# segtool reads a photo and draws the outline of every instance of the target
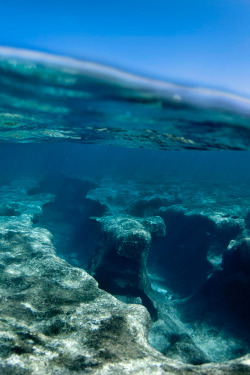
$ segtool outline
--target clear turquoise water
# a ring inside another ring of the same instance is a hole
[[[113,145],[121,147],[142,148],[165,150],[250,150],[250,100],[231,94],[203,88],[183,86],[141,78],[112,68],[76,60],[40,54],[29,54],[13,50],[7,51],[0,49],[0,142],[68,142]]]
[[[86,268],[100,234],[90,217],[106,215],[129,215],[134,219],[161,214],[166,224],[166,237],[153,241],[147,264],[154,291],[155,302],[160,314],[162,327],[153,324],[150,336],[151,345],[171,357],[170,338],[178,332],[174,327],[178,325],[194,339],[195,343],[209,358],[203,361],[221,361],[231,359],[249,352],[249,318],[245,316],[249,310],[249,274],[242,270],[234,275],[235,280],[227,280],[227,270],[223,271],[222,259],[230,241],[249,236],[250,230],[249,218],[250,152],[250,102],[245,98],[228,93],[194,87],[188,87],[141,78],[104,66],[59,57],[9,50],[7,54],[0,49],[0,183],[7,192],[12,181],[27,178],[35,179],[38,187],[31,193],[43,192],[55,194],[55,202],[43,207],[43,215],[35,220],[34,224],[48,229],[54,237],[53,241],[57,254],[76,266]],[[222,299],[218,289],[230,290],[232,284],[234,289],[233,298],[228,300],[232,305],[232,315],[223,304],[217,303]],[[244,221],[245,225],[241,233],[235,233],[227,226],[224,234],[216,220],[217,215],[221,223]],[[93,187],[102,189],[107,204],[102,204],[102,194],[97,195],[96,202],[89,204],[88,193]],[[187,304],[183,320],[179,320],[179,305],[186,299]],[[195,314],[201,303],[207,303],[209,308],[197,318]],[[185,348],[177,359],[185,360]],[[215,300],[207,298],[205,293],[215,295]],[[168,327],[169,316],[176,323]],[[175,214],[168,213],[169,206]],[[208,282],[212,274],[212,285]],[[194,354],[193,363],[197,360]]]

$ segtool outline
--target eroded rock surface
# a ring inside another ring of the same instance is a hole
[[[250,351],[248,327],[249,321],[248,307],[249,293],[249,275],[246,271],[247,265],[243,265],[242,257],[248,257],[247,244],[241,238],[248,237],[250,200],[247,186],[211,185],[206,181],[173,180],[165,184],[141,184],[134,181],[122,182],[103,181],[99,186],[88,193],[87,197],[105,206],[108,214],[118,217],[122,214],[139,221],[149,217],[160,216],[164,221],[166,228],[166,236],[158,238],[153,242],[149,252],[147,278],[151,287],[148,294],[157,310],[159,320],[152,325],[149,338],[151,344],[167,356],[189,363],[198,364],[240,357]],[[231,250],[227,250],[228,245]]]
[[[152,235],[161,236],[165,236],[165,225],[163,221],[159,216],[155,217],[149,217],[141,219],[123,215],[123,216],[113,215],[95,219],[101,224],[102,232],[94,253],[90,260],[89,271],[98,280],[100,287],[116,295],[131,297],[139,297],[143,305],[147,308],[155,320],[157,316],[157,311],[154,306],[148,295],[150,288],[146,267],[148,254],[152,239]]]
[[[53,247],[51,234],[44,228],[33,227],[32,219],[37,212],[41,213],[43,205],[53,198],[45,195],[29,195],[31,181],[23,181],[16,185],[1,188],[2,211],[0,232],[1,270],[1,297],[0,370],[1,374],[26,374],[109,373],[123,373],[137,371],[148,362],[148,372],[162,373],[161,367],[164,366],[160,355],[147,345],[147,332],[150,321],[149,315],[144,307],[135,305],[129,307],[98,288],[96,281],[84,271],[73,267],[57,256]],[[10,202],[15,202],[17,216],[3,215],[7,212],[6,203],[10,206]],[[147,360],[151,356],[151,363]]]
[[[45,229],[34,225],[34,217],[42,215],[42,206],[55,198],[51,195],[40,193],[33,181],[20,181],[0,188],[1,205],[0,228],[0,284],[1,288],[0,321],[0,373],[4,375],[85,374],[183,374],[235,374],[248,373],[250,369],[250,357],[246,356],[236,360],[220,364],[207,364],[200,366],[187,365],[167,358],[148,345],[147,338],[150,321],[149,313],[142,305],[126,305],[97,287],[97,282],[82,269],[76,268],[57,256],[53,245],[51,233]],[[156,222],[142,219],[137,221],[137,228],[152,232]],[[185,345],[187,339],[190,351],[190,339],[185,336],[181,342]],[[127,249],[122,244],[123,235],[120,244],[121,253]],[[175,340],[176,347],[181,346]]]

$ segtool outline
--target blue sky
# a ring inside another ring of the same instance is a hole
[[[13,0],[12,2],[2,1],[0,12],[0,44],[28,48],[33,48],[45,51],[64,54],[105,63],[144,75],[181,82],[204,84],[243,93],[250,97],[250,0],[143,0],[70,0],[45,0],[41,1]]]

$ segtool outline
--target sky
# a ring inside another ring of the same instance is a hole
[[[95,61],[121,68],[142,75],[177,82],[220,88],[250,96],[250,0],[143,0],[46,0],[40,1],[20,0],[2,1],[0,9],[0,45],[33,49]]]

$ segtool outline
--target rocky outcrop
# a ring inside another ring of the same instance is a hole
[[[151,321],[145,307],[137,305],[129,306],[117,300],[109,294],[99,289],[96,281],[83,270],[75,268],[57,256],[53,247],[51,234],[45,229],[33,226],[32,220],[36,214],[42,212],[42,205],[51,200],[52,196],[37,194],[31,181],[24,181],[1,188],[2,211],[0,233],[0,282],[1,286],[0,329],[0,374],[43,374],[106,373],[136,373],[143,369],[149,373],[164,373],[164,368],[168,369],[168,363],[147,344],[147,332]],[[16,208],[16,217],[6,209],[7,205]]]
[[[250,201],[247,187],[234,185],[225,187],[205,184],[201,181],[172,179],[166,185],[156,184],[143,184],[133,181],[125,182],[104,180],[96,189],[89,191],[87,197],[101,204],[107,209],[103,221],[109,215],[119,228],[119,216],[125,215],[132,220],[144,220],[149,217],[160,216],[164,221],[166,228],[166,236],[155,238],[150,247],[147,265],[148,272],[147,279],[152,288],[148,288],[148,295],[158,311],[158,319],[151,327],[149,338],[151,345],[166,355],[187,363],[199,364],[214,361],[223,361],[238,357],[250,351],[247,325],[249,320],[248,307],[248,296],[249,286],[246,273],[231,271],[232,266],[236,267],[239,257],[239,250],[225,251],[231,240],[238,241],[247,234]],[[109,278],[109,287],[116,284],[113,280],[119,277]],[[110,271],[110,266],[103,262],[104,274],[106,265]],[[109,243],[108,247],[115,242],[114,238]],[[245,319],[241,321],[236,315]],[[109,276],[104,281],[104,285]]]
[[[146,269],[148,253],[152,240],[152,236],[165,236],[165,225],[163,221],[160,217],[150,217],[142,219],[136,218],[129,216],[119,216],[113,215],[95,219],[101,224],[102,233],[93,255],[90,260],[89,271],[98,280],[100,287],[113,294],[129,297],[139,297],[144,305],[147,307],[153,318],[156,318],[157,312],[152,302],[148,296],[150,285]]]
[[[98,373],[101,369],[106,373],[110,367],[111,372],[119,368],[125,373],[126,369],[136,368],[141,366],[140,362],[148,361],[148,357],[155,357],[155,367],[159,370],[162,364],[157,353],[152,351],[148,345],[146,338],[150,320],[147,311],[141,306],[128,306],[118,301],[110,295],[99,289],[95,280],[84,271],[73,267],[61,259],[57,257],[53,248],[50,235],[47,231],[40,228],[26,230],[0,230],[1,264],[1,328],[0,339],[1,355],[0,368],[1,374],[49,374]],[[150,365],[148,371],[154,367]]]
[[[207,278],[222,263],[222,254],[232,240],[240,236],[246,228],[246,219],[250,202],[247,189],[243,187],[227,187],[223,191],[221,186],[213,186],[198,181],[173,179],[166,184],[143,184],[133,181],[126,182],[105,180],[96,188],[88,192],[87,198],[100,204],[107,209],[105,215],[125,215],[138,219],[156,216],[163,218],[166,226],[166,236],[161,237],[152,243],[152,247],[149,253],[149,267],[156,268],[160,276],[164,277],[168,286],[178,298],[185,298],[198,291],[206,282]]]
[[[51,232],[34,224],[34,216],[42,214],[42,206],[55,198],[51,195],[42,193],[32,181],[20,181],[0,188],[1,204],[0,229],[0,283],[1,287],[0,320],[0,373],[4,375],[15,375],[91,374],[95,375],[115,374],[183,374],[236,374],[247,373],[250,369],[250,360],[249,355],[226,363],[216,364],[212,363],[199,366],[187,365],[165,357],[148,345],[147,339],[150,322],[150,317],[145,307],[137,304],[126,305],[99,288],[96,280],[81,269],[76,268],[57,256],[53,245]],[[140,244],[144,244],[146,248],[150,241],[146,241],[149,235],[164,234],[164,226],[160,218],[135,219],[120,217],[120,223],[124,220],[123,234],[116,219],[100,219],[107,233],[116,238],[117,248],[122,256],[133,257],[133,252],[128,252],[127,244],[130,238],[132,228],[138,241],[138,247],[134,246],[139,252]],[[194,348],[188,336],[182,336],[182,340],[173,337],[172,355],[182,359],[179,353],[184,345],[187,357]],[[197,357],[202,354],[197,351]],[[130,234],[126,236],[126,229]]]

